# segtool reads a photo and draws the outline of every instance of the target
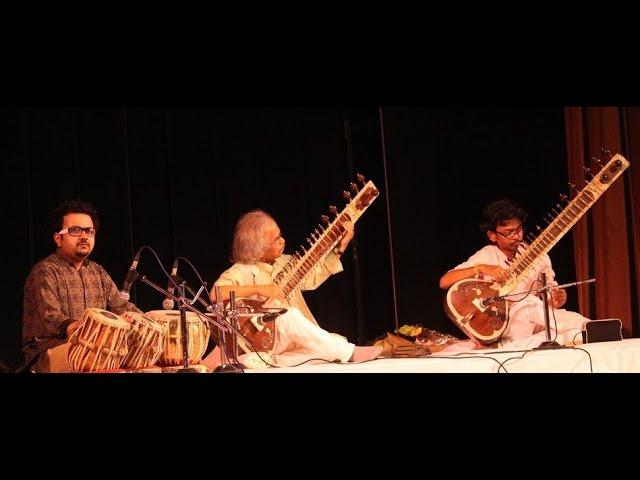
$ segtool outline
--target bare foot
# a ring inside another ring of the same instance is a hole
[[[378,357],[382,352],[383,348],[379,346],[355,346],[350,362],[362,362],[372,360]]]

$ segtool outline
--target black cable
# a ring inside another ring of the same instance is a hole
[[[591,356],[588,351],[582,348],[570,346],[567,346],[562,349],[570,350],[568,349],[575,350],[580,350],[586,353],[588,357],[590,366],[590,373],[593,373],[592,361]],[[513,357],[505,360],[501,363],[505,363],[511,360],[518,359],[523,359],[528,353],[542,351],[537,349],[533,348],[535,349],[531,349],[523,351],[525,353],[520,357]],[[506,368],[505,371],[506,373]]]
[[[575,339],[577,335],[582,333],[582,331],[579,331],[575,334],[574,335],[572,339],[572,343],[574,347],[576,345],[575,340]]]
[[[506,295],[502,297],[505,301],[513,303],[516,303],[521,301],[528,297],[533,289],[533,287],[538,280],[534,280],[531,284],[531,285],[529,289],[526,293],[524,292],[519,292],[515,294],[507,295]],[[513,295],[513,296],[524,293],[525,293],[523,297],[518,300],[511,300],[505,297]],[[543,288],[545,287],[540,287]]]
[[[202,277],[199,272],[196,268],[187,258],[182,256],[178,256],[177,258],[176,256],[176,260],[182,260],[186,262],[192,269],[195,273],[202,284],[204,284],[205,283]]]
[[[456,359],[488,359],[494,361],[500,365],[501,362],[497,359],[490,356],[490,354],[482,353],[465,352],[461,352],[454,355],[432,355],[419,358],[432,359],[437,359],[441,358],[458,360]],[[404,359],[401,357],[389,357],[391,358]],[[461,355],[467,355],[465,356],[459,356]]]
[[[505,374],[506,373],[510,373],[506,370],[505,364],[510,361],[513,360],[519,360],[523,359],[526,355],[528,353],[533,350],[525,350],[522,356],[516,357],[512,357],[508,358],[501,362],[499,367],[497,373],[500,373],[500,368],[504,369]]]
[[[590,354],[586,349],[579,347],[570,347],[576,350],[580,350],[586,353],[589,360],[590,368],[590,373],[593,373],[592,359]]]
[[[147,245],[143,245],[138,251],[140,255],[144,249],[146,249],[150,251],[156,259],[162,271],[171,282],[176,288],[180,288],[172,277],[165,269],[156,252],[151,247]]]

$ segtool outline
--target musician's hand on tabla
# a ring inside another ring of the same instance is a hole
[[[80,326],[82,322],[81,320],[77,320],[77,321],[72,322],[67,326],[66,330],[67,338],[70,338],[73,334]]]

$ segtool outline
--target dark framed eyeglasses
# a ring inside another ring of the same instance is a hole
[[[514,238],[520,234],[524,231],[524,228],[522,224],[514,230],[510,230],[504,233],[495,230],[495,234],[496,233],[506,238],[511,239],[509,238]]]
[[[94,236],[97,230],[93,227],[85,227],[74,226],[68,227],[63,229],[57,233],[61,235],[67,233],[71,236],[77,237],[82,235],[83,231],[87,236]]]

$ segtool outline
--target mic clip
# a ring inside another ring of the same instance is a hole
[[[487,307],[494,303],[495,301],[495,297],[490,297],[485,299],[481,302],[483,306]]]
[[[127,274],[123,286],[123,288],[119,291],[118,296],[124,300],[129,301],[130,297],[129,291],[134,282],[138,279],[139,273],[135,270],[130,270]]]
[[[263,314],[262,321],[270,321],[287,312],[287,308],[283,308],[276,312],[270,312]]]

